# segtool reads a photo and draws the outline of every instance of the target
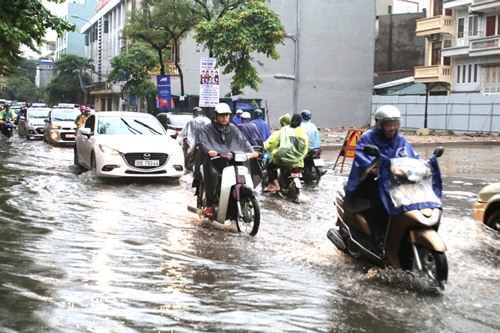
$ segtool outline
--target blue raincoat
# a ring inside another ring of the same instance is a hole
[[[309,139],[308,150],[309,151],[314,150],[312,149],[320,148],[320,143],[319,132],[315,124],[314,124],[309,120],[302,120],[300,127],[306,131]]]
[[[233,118],[232,120],[233,124],[237,126],[238,125],[242,123],[242,118],[237,115],[239,114],[236,114]]]
[[[242,123],[237,126],[238,128],[243,134],[247,139],[252,146],[263,146],[263,141],[262,141],[260,133],[256,125],[250,122],[250,119],[248,119],[242,118]]]
[[[271,133],[267,124],[264,120],[263,120],[261,115],[255,115],[255,119],[251,122],[256,125],[260,133],[262,140],[262,142],[265,142],[271,135]]]
[[[352,197],[359,183],[362,174],[366,168],[376,157],[365,155],[363,149],[365,145],[374,145],[379,148],[381,155],[379,165],[378,187],[381,199],[387,211],[391,216],[415,209],[434,208],[438,208],[442,209],[442,204],[435,202],[424,202],[410,205],[406,205],[395,207],[391,199],[389,191],[390,171],[391,163],[390,159],[404,157],[419,159],[420,158],[403,136],[398,133],[393,139],[387,139],[382,132],[378,130],[375,127],[360,137],[356,145],[355,156],[354,160],[348,181],[344,200],[347,201]],[[429,159],[432,169],[432,186],[437,198],[441,199],[442,188],[441,175],[436,157],[434,156]]]

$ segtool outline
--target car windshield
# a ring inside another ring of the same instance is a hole
[[[47,118],[49,110],[39,109],[41,110],[28,110],[28,115],[27,113],[28,118]]]
[[[189,120],[193,119],[193,116],[191,115],[171,115],[169,119],[171,125],[175,127],[184,127]]]
[[[115,116],[117,117],[102,117],[99,119],[98,130],[98,134],[123,134],[128,135],[132,134],[139,135],[165,135],[163,128],[159,122],[153,117]]]
[[[76,117],[81,113],[78,109],[71,109],[69,110],[54,110],[53,113],[53,120],[60,121],[74,121]]]

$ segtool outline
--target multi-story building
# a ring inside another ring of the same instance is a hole
[[[76,31],[72,32],[65,32],[63,36],[57,38],[55,48],[56,56],[56,60],[59,59],[61,54],[65,53],[74,54],[83,57],[85,56],[85,37],[80,33],[82,26],[86,23],[85,21],[93,16],[95,4],[95,0],[70,0],[58,6],[64,6],[64,18],[76,25]],[[72,15],[76,15],[82,19],[72,17]]]
[[[47,84],[55,73],[54,74],[53,61],[51,60],[40,60],[36,62],[36,64],[35,85],[38,87],[43,88],[47,86]]]
[[[429,84],[429,90],[445,90],[449,94],[479,94],[483,95],[500,94],[500,1],[496,0],[431,0],[431,7],[430,16],[424,19],[418,20],[416,32],[418,36],[427,36],[428,46],[427,66],[415,67],[415,81]]]
[[[389,14],[391,13],[395,14],[410,13],[416,13],[426,11],[429,4],[429,0],[376,0],[376,16]],[[391,12],[389,12],[389,5],[391,8]]]

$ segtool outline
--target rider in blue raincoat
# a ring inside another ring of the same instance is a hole
[[[306,131],[309,139],[308,148],[309,152],[314,149],[320,148],[320,143],[319,132],[315,124],[311,122],[311,119],[312,115],[308,110],[304,110],[301,112],[302,120],[300,127]]]
[[[395,215],[415,208],[413,207],[394,207],[390,198],[388,186],[390,174],[390,159],[405,157],[419,159],[417,154],[406,140],[398,131],[401,121],[400,111],[394,106],[386,105],[379,108],[375,114],[376,126],[360,137],[356,145],[355,156],[345,192],[344,202],[348,205],[349,201],[359,196],[370,201],[370,211],[365,215],[373,235],[373,240],[376,250],[381,250],[383,240],[388,221],[389,215]],[[366,155],[363,150],[365,145],[373,145],[379,148],[381,156],[378,168],[374,168],[367,178],[360,184],[360,179],[363,173],[376,157]],[[441,199],[441,177],[436,160],[433,156],[430,160],[433,171],[433,189],[437,197]],[[439,202],[419,203],[418,208],[443,208]]]
[[[254,112],[254,120],[251,122],[256,125],[260,133],[262,140],[262,142],[266,142],[267,140],[271,135],[271,133],[267,124],[262,118],[263,113],[260,109],[256,109]]]
[[[262,147],[264,145],[263,144],[260,133],[258,129],[255,124],[251,123],[250,118],[251,117],[249,112],[243,112],[241,119],[242,119],[242,123],[238,125],[237,126],[240,131],[241,131],[248,141],[253,147],[258,146]]]

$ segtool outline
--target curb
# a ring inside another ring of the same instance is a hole
[[[438,146],[455,148],[478,147],[500,146],[500,141],[457,141],[455,142],[430,142],[410,143],[411,146],[415,148],[432,146],[433,147],[438,147]],[[324,145],[320,145],[320,147],[323,151],[327,151],[340,150],[343,144],[326,144]]]

